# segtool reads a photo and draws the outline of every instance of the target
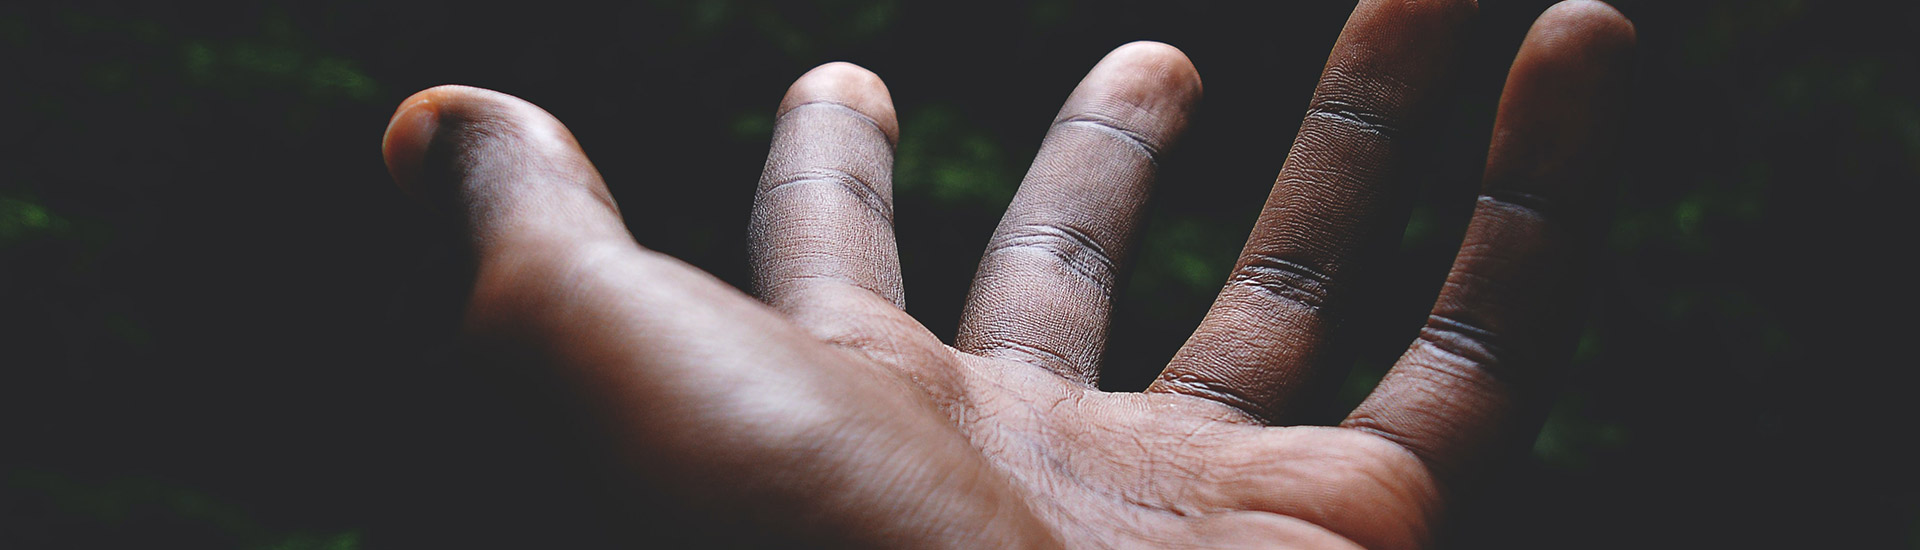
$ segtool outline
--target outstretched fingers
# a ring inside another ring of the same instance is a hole
[[[1443,483],[1460,478],[1502,443],[1523,443],[1538,420],[1542,380],[1567,353],[1578,324],[1581,246],[1598,177],[1610,153],[1618,121],[1623,114],[1635,35],[1632,24],[1608,5],[1594,0],[1572,0],[1555,5],[1535,22],[1510,72],[1497,119],[1483,190],[1462,247],[1439,298],[1417,340],[1377,388],[1343,424],[1394,440],[1421,458]]]
[[[641,248],[627,234],[598,174],[561,123],[530,103],[497,92],[450,86],[415,94],[395,115],[384,148],[390,169],[404,188],[464,220],[478,270],[465,322],[463,358],[507,370],[532,383],[516,389],[545,393],[565,412],[590,455],[582,464],[606,468],[608,493],[636,509],[633,518],[650,539],[682,533],[721,537],[724,545],[765,546],[767,533],[791,533],[778,544],[890,547],[1036,547],[1049,545],[1053,535],[1028,512],[1019,494],[954,431],[937,409],[877,367],[814,339],[772,310],[691,266]]]
[[[1184,54],[1165,43],[1138,42],[1118,47],[1091,70],[1071,94],[1051,126],[1031,168],[987,247],[962,316],[955,347],[975,354],[1031,362],[1090,385],[1097,379],[1097,364],[1104,349],[1115,289],[1155,176],[1159,158],[1180,136],[1202,91],[1198,74]]]
[[[750,229],[756,292],[775,307],[791,312],[801,308],[843,308],[845,290],[860,289],[899,309],[905,300],[893,228],[892,171],[894,145],[898,134],[893,105],[884,83],[872,73],[849,63],[829,63],[806,73],[792,85],[779,107],[772,146],[757,190]]]
[[[1312,383],[1327,361],[1327,341],[1351,297],[1348,287],[1363,253],[1383,236],[1400,234],[1390,206],[1405,184],[1399,173],[1408,126],[1422,119],[1477,7],[1472,0],[1365,0],[1354,10],[1332,51],[1291,150],[1259,218],[1228,281],[1202,323],[1148,391],[1190,394],[1221,402],[1268,423],[1285,422],[1296,401],[1289,398]]]
[[[803,75],[791,86],[778,109],[772,145],[756,192],[749,234],[756,293],[819,340],[855,350],[919,377],[936,395],[954,391],[953,372],[927,364],[926,357],[945,357],[948,351],[921,324],[903,312],[905,297],[894,230],[892,167],[898,127],[889,92],[879,77],[853,64],[840,62],[824,64]]]

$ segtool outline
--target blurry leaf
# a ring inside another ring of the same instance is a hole
[[[43,206],[33,201],[0,195],[0,246],[6,246],[45,235],[66,231],[70,226],[69,222],[55,215]]]
[[[323,57],[313,60],[307,67],[307,77],[310,94],[315,96],[342,95],[352,99],[364,101],[374,99],[378,91],[371,78],[357,69],[352,62],[341,58]]]
[[[864,4],[857,7],[851,20],[854,33],[862,36],[875,34],[884,30],[891,24],[898,10],[894,3],[890,1],[879,1]]]
[[[1236,258],[1238,247],[1231,229],[1211,220],[1195,217],[1177,217],[1163,220],[1156,220],[1145,234],[1133,283],[1154,292],[1182,291],[1197,296],[1204,296],[1218,290]]]
[[[1573,356],[1575,362],[1590,362],[1600,357],[1603,350],[1602,342],[1599,331],[1589,328],[1582,332]]]
[[[1071,5],[1065,0],[1040,0],[1032,3],[1028,11],[1030,22],[1034,27],[1043,28],[1059,24],[1066,21],[1071,14]]]
[[[1402,249],[1413,249],[1421,246],[1434,236],[1435,231],[1434,214],[1430,205],[1424,204],[1418,204],[1412,209],[1405,229],[1403,233],[1402,244]]]
[[[1003,207],[1011,201],[1018,182],[1007,153],[993,134],[969,122],[950,106],[932,105],[907,113],[901,125],[903,133],[896,155],[896,190],[902,195],[927,197],[942,204]]]
[[[730,9],[732,3],[727,0],[698,0],[691,3],[689,27],[697,32],[709,32],[723,22]]]
[[[757,111],[736,115],[729,124],[730,131],[735,140],[749,143],[764,144],[771,140],[774,123],[772,114]]]
[[[1570,396],[1560,400],[1550,414],[1533,446],[1533,455],[1548,466],[1564,470],[1583,471],[1593,469],[1595,458],[1605,453],[1625,447],[1630,442],[1630,434],[1624,426],[1613,422],[1600,420],[1586,408],[1586,400],[1580,396]]]
[[[204,43],[191,42],[182,46],[182,55],[184,66],[188,75],[203,80],[212,74],[215,58],[212,49]]]
[[[1705,208],[1704,199],[1698,196],[1693,196],[1683,200],[1674,206],[1673,211],[1674,224],[1681,235],[1698,236],[1703,233],[1701,226]]]
[[[63,513],[83,518],[92,525],[88,529],[127,529],[138,520],[142,526],[159,519],[162,524],[191,524],[208,527],[247,548],[266,550],[350,550],[360,547],[360,533],[354,531],[325,535],[306,533],[279,533],[261,524],[236,504],[217,499],[205,493],[173,484],[150,479],[122,478],[100,481],[81,480],[55,473],[30,469],[17,469],[7,473],[4,483],[9,491],[40,497],[39,501]]]

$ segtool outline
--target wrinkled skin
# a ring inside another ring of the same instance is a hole
[[[565,128],[538,107],[500,93],[450,85],[423,91],[401,105],[384,141],[389,167],[404,189],[461,220],[477,266],[464,329],[468,357],[528,374],[561,393],[621,506],[672,513],[659,523],[737,542],[855,547],[1201,547],[1416,548],[1430,544],[1444,502],[1511,441],[1532,435],[1528,406],[1578,321],[1565,298],[1576,291],[1577,230],[1619,111],[1635,33],[1622,16],[1598,1],[1570,0],[1541,15],[1517,56],[1502,99],[1483,192],[1460,254],[1427,326],[1375,392],[1339,426],[1287,426],[1324,363],[1324,340],[1351,297],[1348,285],[1368,237],[1398,231],[1387,204],[1405,185],[1397,173],[1402,127],[1418,121],[1474,11],[1471,0],[1362,1],[1338,42],[1292,150],[1240,260],[1212,310],[1160,378],[1144,392],[1103,392],[1094,387],[1119,265],[1124,266],[1160,154],[1175,143],[1201,93],[1200,79],[1182,52],[1160,43],[1126,44],[1102,60],[1068,98],[984,257],[952,348],[907,314],[892,226],[890,172],[897,127],[889,93],[875,74],[838,62],[802,75],[784,99],[751,222],[758,300],[634,241],[596,171]]]

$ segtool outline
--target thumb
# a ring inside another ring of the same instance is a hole
[[[481,260],[516,248],[614,239],[631,242],[610,192],[567,128],[542,108],[507,94],[467,86],[443,85],[419,92],[404,100],[389,123],[382,145],[388,170],[402,189],[437,210],[448,211],[461,221],[463,230]]]

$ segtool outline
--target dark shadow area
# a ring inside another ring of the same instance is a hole
[[[0,6],[0,548],[326,548],[567,547],[593,544],[576,481],[547,452],[555,445],[486,379],[442,361],[460,312],[462,271],[443,227],[390,184],[377,147],[389,114],[409,93],[444,82],[489,87],[537,102],[567,123],[606,176],[638,241],[745,286],[747,217],[780,97],[793,78],[827,60],[855,61],[885,78],[900,112],[896,213],[911,313],[950,339],[979,254],[1062,99],[1107,50],[1134,39],[1163,40],[1186,51],[1205,79],[1206,97],[1186,139],[1167,160],[1114,329],[1106,385],[1142,388],[1194,328],[1227,274],[1283,160],[1312,88],[1351,2],[958,2],[709,0],[527,5],[504,11],[468,3],[349,1],[218,6],[128,2]],[[1459,513],[1447,538],[1452,548],[1920,547],[1920,480],[1914,475],[1912,371],[1902,312],[1913,306],[1898,259],[1912,253],[1902,192],[1920,181],[1920,60],[1913,42],[1920,9],[1886,2],[1768,0],[1615,1],[1639,25],[1640,68],[1589,301],[1592,317],[1540,439]],[[1409,168],[1410,221],[1399,249],[1379,270],[1366,314],[1348,323],[1355,368],[1329,411],[1356,404],[1416,333],[1458,245],[1471,211],[1504,73],[1542,0],[1486,0],[1446,106],[1425,123],[1428,143]]]

